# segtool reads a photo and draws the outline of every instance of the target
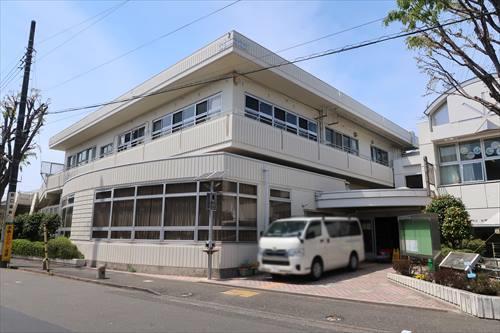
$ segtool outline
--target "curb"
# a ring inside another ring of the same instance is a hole
[[[98,280],[86,278],[79,277],[70,275],[51,272],[46,272],[32,269],[22,268],[17,268],[17,270],[46,275],[69,279],[78,281],[91,283],[113,287],[118,288],[139,291],[146,292],[152,294],[156,296],[162,296],[162,294],[148,288],[139,287],[135,286],[119,284],[111,282],[100,281]]]
[[[199,281],[198,283],[217,285],[239,289],[245,289],[263,292],[281,293],[285,294],[304,297],[327,299],[343,301],[355,303],[362,303],[366,304],[375,305],[397,307],[402,307],[412,309],[435,311],[449,313],[447,312],[456,313],[460,313],[460,311],[455,311],[452,309],[449,310],[445,309],[424,307],[413,305],[408,305],[396,303],[382,302],[355,299],[338,297],[327,296],[306,294],[297,292],[267,289],[251,287],[247,287],[231,285],[226,284],[222,282],[217,282]]]

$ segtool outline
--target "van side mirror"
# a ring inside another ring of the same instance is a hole
[[[263,236],[263,232],[262,229],[259,233],[259,237],[262,237]]]

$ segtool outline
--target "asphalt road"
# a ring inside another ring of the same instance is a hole
[[[482,320],[457,313],[368,304],[260,291],[256,293],[248,292],[236,296],[228,287],[189,282],[171,281],[161,296],[33,273],[2,269],[0,273],[0,332],[212,332],[309,332],[313,331],[338,332],[400,332],[405,329],[414,332],[500,332],[498,321]],[[327,316],[332,316],[333,321],[328,321]]]

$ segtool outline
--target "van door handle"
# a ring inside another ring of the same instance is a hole
[[[320,242],[323,242],[324,240],[325,239],[320,239]]]

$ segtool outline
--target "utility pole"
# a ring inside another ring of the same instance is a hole
[[[21,161],[21,150],[24,140],[22,140],[25,135],[24,127],[25,123],[25,115],[29,86],[29,80],[32,58],[36,23],[33,19],[31,23],[28,45],[25,56],[24,73],[19,106],[19,111],[17,115],[17,121],[12,162],[10,169],[8,193],[7,194],[7,198],[11,198],[16,195],[17,187],[20,159]],[[5,229],[8,224],[13,224],[13,214],[9,214],[9,206],[11,203],[7,201],[5,225],[2,229],[2,247],[0,267],[6,267],[9,261],[10,263],[11,244],[5,236]],[[8,249],[6,244],[10,244]],[[8,230],[12,230],[10,226]],[[10,233],[10,238],[12,233]]]

